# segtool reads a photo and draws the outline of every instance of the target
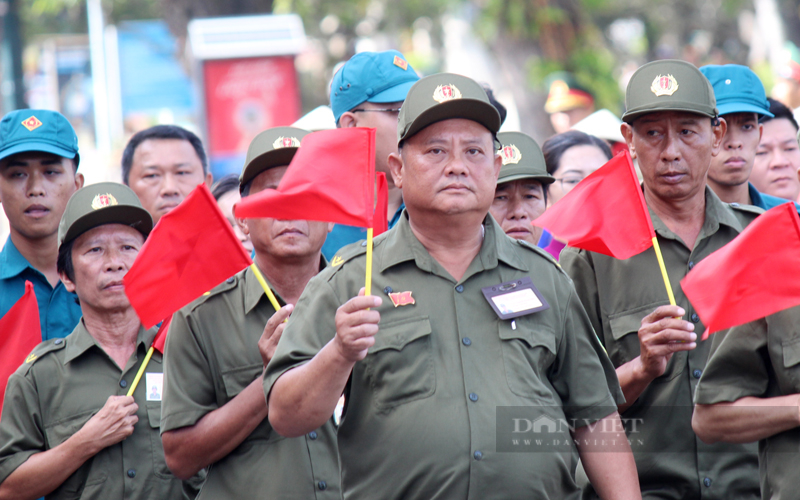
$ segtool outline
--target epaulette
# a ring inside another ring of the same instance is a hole
[[[330,261],[328,269],[332,270],[334,272],[343,266],[343,264],[357,257],[366,253],[366,240],[362,240],[345,246],[340,249]],[[375,240],[373,240],[373,249],[375,244]]]
[[[45,341],[36,346],[27,357],[19,369],[19,374],[25,374],[33,364],[50,353],[63,349],[66,345],[66,339],[62,338],[58,338]]]
[[[244,271],[240,272],[235,275],[228,278],[224,281],[194,300],[186,306],[187,310],[193,310],[204,303],[212,297],[218,295],[236,287],[246,269]]]
[[[743,212],[751,213],[752,214],[759,215],[765,212],[762,208],[753,205],[741,204],[733,202],[735,203],[729,203],[728,205],[735,210]]]
[[[556,259],[547,251],[524,240],[516,239],[517,244],[537,254],[542,257],[555,266],[558,270],[566,275],[566,273]]]

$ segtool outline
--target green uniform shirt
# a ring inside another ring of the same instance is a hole
[[[204,415],[226,404],[263,373],[263,363],[257,344],[266,323],[275,311],[250,268],[229,279],[175,314],[167,337],[162,432],[196,424]],[[332,421],[303,437],[285,438],[277,434],[265,419],[248,437],[228,455],[211,465],[198,499],[340,499],[341,495],[335,428]]]
[[[732,402],[747,396],[766,398],[800,393],[800,335],[796,326],[800,323],[800,307],[795,307],[754,322],[712,335],[711,354],[706,368],[698,384],[694,401],[699,404],[713,404],[721,402]],[[800,428],[796,427],[759,441],[759,456],[762,498],[776,500],[797,499],[800,483]]]
[[[82,320],[67,338],[50,340],[39,345],[25,363],[9,378],[0,426],[0,483],[4,480],[33,454],[53,448],[67,440],[104,406],[109,396],[126,394],[156,333],[154,329],[147,331],[140,327],[136,350],[122,371],[89,334]],[[57,489],[47,496],[48,500],[55,499],[141,500],[182,498],[182,483],[170,473],[166,465],[159,433],[161,410],[160,398],[150,397],[153,387],[146,387],[149,379],[158,390],[157,382],[162,372],[162,356],[156,351],[149,362],[146,371],[134,393],[138,418],[133,434],[121,442],[106,448],[88,460]]]
[[[630,408],[622,414],[623,420],[636,423],[635,431],[629,433],[644,498],[681,499],[692,498],[703,499],[758,498],[757,456],[754,445],[719,444],[707,445],[698,439],[691,428],[694,389],[706,365],[711,342],[698,340],[696,350],[675,353],[668,363],[665,373],[653,381]],[[596,253],[568,248],[561,253],[560,262],[572,279],[583,304],[614,365],[619,367],[640,355],[638,333],[642,319],[658,307],[669,303],[654,248],[626,260],[619,260]],[[692,251],[650,210],[650,214],[677,302],[686,312],[685,318],[695,324],[695,332],[700,336],[705,329],[678,283],[695,264],[736,237],[762,210],[754,207],[723,204],[710,189],[706,188],[705,221]]]
[[[355,364],[348,387],[346,407],[338,432],[344,494],[347,499],[423,498],[427,499],[538,498],[574,498],[580,494],[573,476],[578,457],[568,431],[560,427],[550,435],[570,444],[562,448],[498,452],[496,448],[511,445],[496,439],[502,407],[535,407],[539,416],[551,419],[585,419],[584,424],[606,417],[616,409],[606,376],[618,386],[614,371],[592,330],[568,277],[541,251],[507,237],[490,215],[484,220],[485,236],[482,246],[461,280],[456,282],[413,235],[406,213],[394,229],[374,239],[373,293],[382,297],[380,329],[366,358]],[[351,246],[342,251],[342,263],[323,272],[311,280],[296,307],[265,374],[264,386],[267,394],[281,373],[308,361],[335,336],[334,312],[365,284],[365,249]],[[551,308],[512,320],[500,321],[482,294],[481,288],[529,276]],[[388,293],[410,292],[414,303],[395,307]]]

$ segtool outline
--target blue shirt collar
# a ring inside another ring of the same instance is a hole
[[[6,279],[14,277],[20,274],[28,268],[38,272],[25,258],[18,250],[9,236],[0,254],[0,279]]]
[[[767,208],[760,193],[757,190],[753,184],[748,182],[748,191],[751,202],[751,205],[753,205],[766,210]]]

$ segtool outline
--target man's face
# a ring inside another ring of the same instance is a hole
[[[63,272],[61,278],[67,290],[76,293],[81,303],[81,308],[89,308],[95,311],[108,313],[125,310],[131,307],[124,289],[123,279],[134,261],[144,242],[144,237],[140,232],[128,226],[120,224],[105,224],[89,230],[77,237],[74,241],[72,251],[72,260],[74,272],[74,280],[70,280]]]
[[[430,125],[406,140],[401,155],[394,154],[390,156],[391,173],[397,186],[403,189],[404,202],[410,211],[430,214],[435,216],[460,214],[470,212],[487,213],[494,197],[497,179],[502,160],[495,152],[492,134],[484,127],[476,122],[465,119],[449,119]]]
[[[730,113],[723,116],[727,124],[727,129],[720,153],[712,158],[708,173],[709,179],[722,186],[736,186],[746,183],[750,176],[759,142],[762,128],[758,123],[756,113]]]
[[[712,157],[718,155],[727,126],[721,118],[718,126],[712,126],[710,117],[686,112],[665,111],[650,113],[636,119],[632,125],[624,123],[621,129],[633,157],[638,159],[647,194],[665,201],[678,201],[691,198],[704,190],[706,182],[706,176]]]
[[[144,141],[135,149],[128,181],[129,186],[138,196],[143,206],[151,215],[155,224],[165,214],[176,207],[196,186],[204,182],[210,186],[212,177],[210,173],[204,175],[202,163],[190,142],[180,139],[149,139]]]
[[[541,235],[541,228],[532,225],[531,222],[545,212],[546,206],[543,187],[540,182],[532,179],[519,179],[497,185],[494,200],[489,210],[507,235],[513,238],[525,240],[536,246]]]
[[[0,161],[0,199],[12,230],[27,239],[35,240],[51,236],[57,233],[59,223],[69,199],[73,193],[83,186],[83,175],[76,173],[72,160],[51,154],[40,152],[26,152],[10,156]]]
[[[377,103],[365,102],[357,106],[356,110],[362,109],[367,111],[346,112],[340,119],[340,125],[345,126],[376,128],[376,171],[386,173],[391,188],[392,180],[389,171],[387,161],[389,154],[397,152],[397,130],[399,111],[403,103],[402,101],[393,103]],[[373,111],[388,109],[396,111]]]
[[[800,168],[800,148],[798,150],[797,131],[789,120],[784,118],[779,118],[768,121],[763,124],[763,133],[758,147],[750,180],[759,192],[791,200],[797,200],[800,189],[800,182],[798,178],[798,168]]]
[[[236,219],[243,232],[249,236],[257,254],[266,254],[288,261],[304,259],[319,253],[328,233],[332,230],[333,224],[325,222],[301,220],[281,220],[269,218],[255,218],[251,219]],[[281,166],[269,169],[259,174],[251,181],[250,190],[250,196],[266,189],[276,189],[288,166]]]

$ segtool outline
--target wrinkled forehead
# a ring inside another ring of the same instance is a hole
[[[86,231],[75,238],[75,247],[80,247],[109,241],[132,242],[143,243],[144,237],[140,231],[128,225],[117,223],[107,223],[92,228]]]

